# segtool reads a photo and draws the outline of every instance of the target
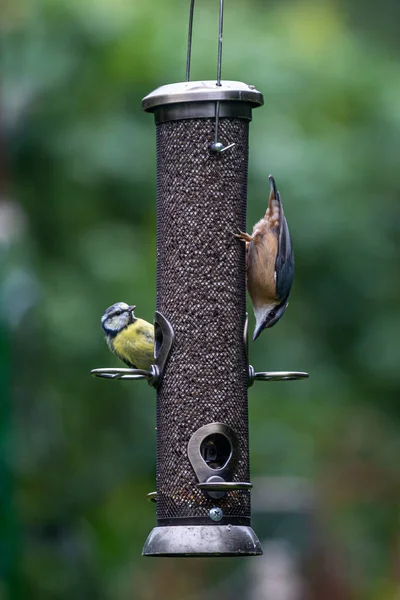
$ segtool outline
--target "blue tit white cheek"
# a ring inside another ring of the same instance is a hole
[[[129,312],[123,312],[123,313],[109,317],[104,323],[104,328],[106,332],[112,334],[116,334],[128,325],[129,321]]]

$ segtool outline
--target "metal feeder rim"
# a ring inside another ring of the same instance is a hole
[[[263,95],[253,85],[249,85],[242,82],[222,80],[219,86],[215,80],[208,80],[204,81],[188,81],[169,84],[159,87],[143,98],[142,103],[143,109],[148,112],[153,112],[157,107],[175,103],[221,101],[240,101],[249,103],[254,107],[261,106],[264,102]]]
[[[156,556],[163,557],[176,556],[185,557],[196,556],[200,557],[215,556],[253,556],[262,554],[262,549],[256,534],[250,526],[209,524],[211,525],[185,525],[157,526],[150,533],[146,541],[142,552],[142,556]]]
[[[244,490],[248,490],[252,488],[253,484],[249,482],[216,482],[218,481],[213,482],[204,482],[195,484],[199,489],[207,491],[227,491]]]

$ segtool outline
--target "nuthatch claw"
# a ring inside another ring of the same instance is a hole
[[[288,299],[294,277],[294,259],[288,226],[284,215],[282,202],[274,178],[269,175],[270,191],[268,205],[264,218],[255,224],[252,235],[241,232],[234,234],[237,238],[246,243],[247,261],[247,286],[252,302],[256,319],[256,325],[253,337],[253,342],[265,328],[272,327],[282,316],[288,304]]]
[[[238,233],[236,233],[233,235],[242,241],[247,242],[249,242],[248,243],[252,241],[253,237],[248,234],[239,230],[238,229]]]

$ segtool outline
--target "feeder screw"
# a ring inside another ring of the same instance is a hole
[[[210,519],[216,522],[220,521],[223,517],[223,512],[221,508],[217,507],[213,507],[209,512]]]

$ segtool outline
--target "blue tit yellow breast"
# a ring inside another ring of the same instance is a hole
[[[141,369],[148,369],[154,361],[154,329],[153,325],[141,319],[136,319],[135,321],[120,331],[115,337],[112,342],[114,352],[119,358],[131,366]]]

